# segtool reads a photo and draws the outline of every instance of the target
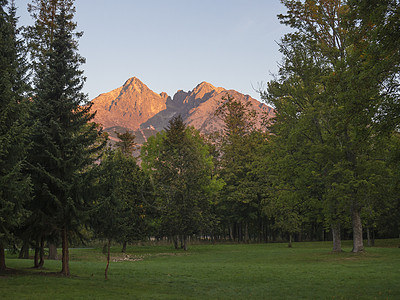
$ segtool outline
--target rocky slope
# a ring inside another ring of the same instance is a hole
[[[169,120],[174,116],[180,114],[186,123],[196,128],[205,133],[209,133],[222,129],[222,122],[214,114],[215,111],[222,102],[222,98],[228,94],[243,102],[251,102],[253,107],[259,114],[259,124],[261,121],[261,115],[266,113],[269,117],[273,116],[273,109],[248,96],[233,90],[229,90],[219,87],[215,87],[209,83],[203,82],[198,85],[191,91],[186,92],[181,90],[176,92],[172,99],[165,93],[158,94],[152,91],[138,79],[134,77],[127,80],[123,86],[108,93],[101,94],[93,100],[92,110],[96,112],[95,122],[102,124],[105,130],[111,133],[115,131],[131,130],[144,141],[156,131],[160,131],[167,126]]]
[[[141,124],[161,111],[165,109],[168,96],[164,93],[158,94],[152,91],[136,77],[134,77],[127,80],[122,87],[116,89],[110,92],[102,94],[93,100],[92,110],[97,112],[94,121],[101,124],[106,128],[118,126],[135,130],[139,128]]]

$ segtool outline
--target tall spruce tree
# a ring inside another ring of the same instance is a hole
[[[23,97],[26,91],[25,78],[25,64],[21,49],[21,42],[17,37],[18,30],[15,6],[13,0],[10,7],[8,7],[8,1],[0,0],[0,271],[6,270],[5,255],[5,248],[13,239],[16,229],[20,226],[21,222],[26,215],[26,211],[23,207],[24,202],[29,199],[30,191],[29,179],[23,172],[23,166],[28,146],[27,139],[28,129],[25,121],[27,117],[27,103]]]
[[[32,137],[33,148],[29,156],[30,167],[35,191],[35,200],[32,206],[36,208],[35,216],[39,219],[33,221],[38,227],[40,238],[47,235],[56,233],[61,234],[62,244],[62,275],[70,275],[69,264],[69,237],[71,232],[76,232],[87,217],[86,209],[88,200],[84,192],[91,166],[97,158],[95,154],[105,145],[98,142],[101,134],[97,129],[96,124],[90,122],[94,116],[90,111],[91,104],[82,90],[85,79],[79,67],[85,61],[77,52],[77,45],[75,29],[76,24],[72,22],[74,12],[73,1],[58,1],[34,1],[44,5],[39,7],[38,13],[32,15],[37,23],[30,29],[31,41],[35,62],[34,94],[31,115],[35,125]],[[43,26],[42,18],[51,21],[48,26]],[[48,12],[45,5],[49,5],[52,9]]]

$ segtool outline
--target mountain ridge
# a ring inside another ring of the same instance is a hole
[[[166,127],[170,119],[176,115],[180,114],[187,125],[192,126],[204,133],[209,133],[221,130],[223,125],[221,121],[214,114],[216,110],[222,103],[223,97],[229,95],[242,102],[250,102],[254,110],[258,113],[259,117],[257,125],[261,127],[261,114],[266,114],[268,118],[274,115],[273,109],[265,104],[249,96],[234,90],[227,90],[221,87],[216,87],[210,83],[204,81],[200,83],[192,90],[187,91],[179,90],[172,97],[164,92],[158,94],[153,91],[145,84],[136,77],[131,77],[122,86],[107,93],[103,93],[92,100],[92,112],[96,111],[94,121],[101,124],[105,131],[111,132],[112,128],[126,129],[132,131],[139,131],[145,129],[150,129],[156,131],[160,131]]]

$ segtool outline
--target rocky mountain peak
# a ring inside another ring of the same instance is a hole
[[[173,97],[173,103],[176,104],[182,104],[187,97],[188,97],[189,93],[182,90],[178,90]]]
[[[195,99],[203,99],[204,97],[209,98],[213,95],[221,92],[225,90],[224,88],[218,87],[218,88],[207,82],[203,81],[203,82],[197,85],[191,93]]]
[[[202,90],[206,90],[210,91],[212,90],[216,90],[216,87],[209,83],[205,81],[203,81],[194,88],[193,92],[198,92]]]
[[[137,78],[136,77],[132,77],[125,82],[123,86],[123,91],[126,92],[130,92],[130,91],[143,93],[144,92],[151,91],[144,83]]]
[[[97,112],[94,121],[102,124],[105,128],[117,126],[136,129],[144,122],[159,112],[166,108],[166,98],[156,93],[151,90],[136,77],[132,77],[125,82],[123,86],[108,93],[103,94],[92,100],[93,102],[92,110]]]

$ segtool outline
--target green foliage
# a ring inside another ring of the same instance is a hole
[[[164,132],[158,134],[153,138],[149,138],[148,142],[143,146],[141,152],[142,164],[144,171],[150,174],[157,195],[161,218],[161,228],[163,235],[172,236],[181,235],[185,240],[188,235],[198,233],[211,227],[212,214],[210,209],[213,195],[221,186],[221,182],[216,177],[212,177],[213,161],[207,145],[196,129],[186,127],[180,116],[172,119]]]
[[[18,30],[16,23],[15,8],[13,4],[7,13],[7,1],[0,1],[0,48],[0,250],[9,245],[13,238],[16,230],[27,215],[23,205],[29,198],[31,189],[30,184],[29,177],[23,173],[23,168],[28,146],[27,136],[29,132],[26,122],[28,105],[23,97],[26,90],[26,86],[23,82],[25,78],[25,64],[23,54],[21,50],[21,41],[18,40],[17,35]],[[0,253],[0,270],[5,268],[4,256]]]
[[[160,154],[161,146],[166,136],[166,131],[161,131],[154,136],[150,136],[147,141],[147,142],[142,145],[141,149],[141,153],[140,157],[142,161],[141,165],[144,171],[152,177],[153,179],[156,171],[155,166],[156,168],[156,162]]]
[[[94,190],[96,193],[96,200],[91,219],[91,225],[98,237],[121,242],[140,240],[146,232],[147,217],[146,208],[146,190],[148,183],[145,176],[138,166],[134,157],[125,155],[120,149],[115,151],[109,151],[95,171],[96,184]]]
[[[73,18],[75,13],[74,0],[32,0],[28,5],[28,11],[35,22],[35,26],[30,26],[26,28],[24,34],[28,42],[32,61],[34,69],[40,68],[41,60],[44,59],[48,52],[53,50],[54,45],[53,43],[55,38],[56,32],[58,26],[57,21],[57,17],[59,16],[61,11],[64,11],[64,25],[66,30],[72,34],[73,38],[78,38],[83,34],[79,32],[75,32],[77,25],[73,20]],[[77,50],[78,43],[74,40],[71,44],[74,50]]]
[[[19,40],[14,0],[6,13],[7,0],[0,1],[0,269],[6,269],[1,251],[23,230],[22,239],[38,244],[59,239],[61,232],[63,241],[63,274],[68,275],[68,243],[72,235],[78,238],[89,217],[97,237],[123,242],[138,240],[145,236],[181,238],[185,245],[188,236],[203,235],[224,239],[228,236],[239,241],[285,238],[286,234],[313,239],[324,229],[332,228],[334,240],[353,228],[354,251],[363,251],[362,226],[373,234],[396,236],[400,233],[399,178],[399,102],[400,72],[399,33],[400,6],[397,0],[370,1],[358,0],[341,1],[337,0],[282,1],[289,11],[278,18],[294,30],[282,38],[280,47],[283,57],[278,76],[268,84],[268,91],[262,95],[277,111],[266,132],[255,129],[256,114],[249,103],[237,101],[227,93],[215,114],[224,122],[223,130],[213,142],[206,141],[197,130],[184,124],[181,117],[174,117],[164,131],[149,139],[141,149],[141,169],[131,154],[136,148],[134,133],[118,134],[117,151],[111,151],[100,161],[100,153],[107,138],[92,121],[91,104],[82,90],[85,79],[80,67],[84,60],[78,53],[76,24],[73,20],[75,9],[73,0],[33,0],[28,9],[36,23],[24,32],[29,45],[33,76],[33,93],[30,89],[23,42]]]
[[[251,107],[251,102],[243,103],[228,95],[222,98],[222,104],[215,113],[224,123],[223,131],[217,144],[218,150],[220,151],[219,174],[226,184],[221,191],[218,206],[222,221],[228,226],[235,224],[239,226],[243,226],[243,234],[237,238],[240,240],[248,240],[248,226],[253,223],[255,224],[260,223],[263,216],[262,204],[268,196],[268,177],[262,169],[265,167],[266,155],[264,151],[266,143],[266,135],[255,128],[255,123],[256,113]]]
[[[357,4],[349,5],[341,1],[322,1],[283,1],[288,9],[287,15],[280,15],[281,22],[293,28],[296,32],[285,35],[281,43],[281,51],[284,57],[279,73],[279,78],[269,83],[268,91],[264,98],[276,107],[277,114],[271,129],[275,141],[280,149],[280,163],[276,165],[289,187],[302,201],[313,198],[321,202],[326,222],[332,224],[346,222],[346,212],[352,211],[354,243],[355,252],[363,250],[361,224],[359,220],[363,208],[369,207],[374,195],[378,194],[381,179],[385,172],[381,160],[390,134],[394,128],[384,121],[388,113],[387,109],[396,97],[394,93],[387,93],[387,82],[393,83],[393,76],[398,70],[398,58],[392,53],[376,51],[375,27],[362,22],[356,12]]]
[[[35,212],[30,223],[34,225],[33,230],[40,236],[47,236],[62,233],[63,241],[63,272],[68,276],[68,234],[73,231],[78,232],[87,217],[87,208],[89,199],[85,194],[90,178],[90,169],[97,158],[95,154],[106,144],[98,142],[102,133],[98,131],[96,124],[90,122],[94,116],[90,111],[91,104],[87,100],[87,95],[81,92],[85,79],[79,67],[85,61],[77,52],[77,43],[71,22],[74,9],[71,1],[54,1],[54,9],[49,12],[43,7],[38,8],[40,13],[36,15],[35,24],[30,30],[35,34],[31,37],[46,49],[40,48],[40,55],[36,55],[38,49],[33,48],[32,56],[35,61],[34,95],[32,100],[31,119],[34,126],[34,132],[31,138],[33,146],[29,154],[30,171],[34,185],[35,198],[31,206]],[[54,18],[50,27],[42,28],[41,17]]]
[[[128,131],[125,131],[127,132],[121,134],[121,133],[116,132],[117,136],[120,140],[121,141],[116,142],[115,146],[120,149],[121,149],[122,153],[125,155],[131,156],[136,149],[136,144],[135,140],[136,136]]]

